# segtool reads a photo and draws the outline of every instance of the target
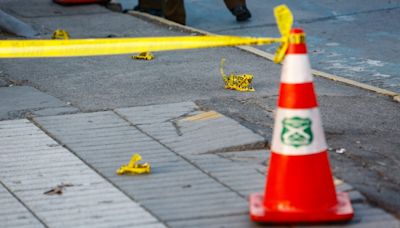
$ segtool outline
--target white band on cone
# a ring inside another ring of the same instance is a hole
[[[292,109],[278,108],[276,115],[273,133],[271,151],[284,155],[307,155],[322,152],[327,150],[327,147],[318,108],[317,107],[310,109]]]
[[[309,60],[307,54],[288,54],[285,58],[284,60],[281,77],[281,82],[286,83],[301,83],[312,82],[313,80],[311,73],[311,68]]]

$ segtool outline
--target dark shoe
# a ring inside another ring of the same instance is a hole
[[[162,10],[155,9],[143,8],[139,5],[136,5],[133,10],[136,11],[147,13],[153,15],[162,17],[160,16],[164,15],[162,14]]]
[[[251,14],[249,10],[247,9],[246,5],[239,5],[232,9],[231,11],[234,16],[236,16],[236,20],[239,21],[239,22],[249,20],[247,19],[251,18]]]

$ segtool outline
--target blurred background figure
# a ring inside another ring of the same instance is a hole
[[[162,8],[163,4],[162,4],[164,0],[138,0],[138,2],[137,6],[135,6],[133,10],[143,12],[157,16],[163,16]]]
[[[138,5],[133,9],[136,11],[144,12],[150,14],[161,17],[163,16],[167,19],[184,25],[186,21],[186,15],[184,5],[184,1],[182,0],[138,0]]]
[[[158,16],[163,16],[167,19],[184,25],[186,22],[186,14],[184,4],[184,0],[138,0],[138,5],[134,9],[134,10],[147,13]],[[246,21],[251,18],[251,14],[246,5],[246,0],[224,0],[225,5],[236,18],[238,22]]]
[[[224,2],[227,7],[231,12],[235,17],[236,15],[236,20],[240,22],[243,21],[247,21],[250,17],[251,19],[251,14],[246,5],[246,0],[224,0]]]

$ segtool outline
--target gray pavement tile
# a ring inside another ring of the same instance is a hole
[[[257,169],[255,169],[259,166],[253,165],[245,164],[238,162],[234,162],[232,161],[213,154],[206,155],[197,155],[189,157],[190,160],[212,176],[242,195],[245,199],[250,192],[259,192],[263,190],[265,183],[265,176],[263,173],[259,173]]]
[[[5,80],[1,78],[0,79],[0,87],[5,87],[9,85],[9,83]],[[1,71],[0,73],[1,75]]]
[[[355,208],[356,212],[355,216],[352,221],[345,223],[337,223],[315,224],[289,225],[291,226],[268,224],[269,225],[254,223],[249,219],[248,214],[229,216],[223,216],[225,217],[218,216],[207,218],[177,221],[168,222],[168,225],[172,227],[219,227],[217,228],[226,227],[267,227],[300,227],[313,227],[317,228],[328,227],[332,228],[345,227],[352,227],[356,228],[360,227],[365,227],[372,228],[379,227],[398,228],[400,225],[399,221],[392,216],[379,209],[371,207],[365,204],[353,204],[354,209]]]
[[[78,109],[67,105],[67,104],[56,98],[39,91],[33,87],[25,86],[15,86],[11,87],[0,87],[0,97],[2,98],[0,101],[0,120],[20,118],[24,118],[26,114],[37,115],[37,116],[48,115],[48,114],[53,115],[77,112]]]
[[[13,227],[17,228],[28,227],[36,228],[37,227],[46,227],[38,219],[34,217],[30,211],[22,204],[6,189],[4,187],[1,183],[0,185],[0,227],[3,228]]]
[[[353,207],[355,211],[355,215],[353,219],[349,222],[344,224],[335,224],[328,226],[333,228],[340,227],[366,227],[370,228],[375,227],[381,227],[396,228],[400,227],[399,221],[394,217],[381,209],[369,206],[368,204],[353,203]],[[320,228],[327,226],[322,225],[312,226]]]
[[[259,165],[264,159],[262,155],[269,157],[269,154],[264,151],[237,151],[239,152],[218,153],[219,157],[213,157],[214,155],[194,155],[189,157],[191,161],[192,161],[212,176],[216,178],[231,188],[246,196],[247,196],[251,193],[264,191],[265,178],[263,172],[257,171],[252,174],[250,173],[246,174],[246,169],[253,171],[249,163],[253,165]],[[356,215],[352,222],[348,224],[333,225],[333,227],[341,227],[345,226],[354,227],[398,227],[400,223],[396,218],[382,210],[368,205],[364,196],[357,191],[353,190],[352,186],[342,182],[336,186],[338,191],[348,191],[349,195],[354,207]],[[186,220],[181,222],[173,223],[173,227],[187,226],[196,227],[196,222],[200,222],[204,224],[202,220],[198,221],[194,220],[193,224]],[[237,227],[250,227],[256,224],[248,224],[244,225],[239,222]],[[233,164],[229,166],[225,166],[226,161],[232,162]],[[221,226],[231,227],[230,223],[227,222]],[[228,174],[229,169],[232,169],[230,177]],[[219,223],[213,220],[212,225]],[[241,178],[241,171],[245,171]],[[247,178],[251,175],[251,179]],[[253,182],[254,184],[248,183]],[[231,226],[236,227],[236,225]]]
[[[116,109],[117,114],[118,113],[135,125],[173,150],[182,155],[199,154],[231,147],[254,144],[265,143],[265,141],[262,137],[255,134],[235,121],[220,114],[200,111],[196,111],[195,106],[190,106],[192,109],[175,109],[175,106],[185,106],[187,103],[178,104],[174,106],[168,105],[158,105],[153,110],[150,106]],[[168,113],[161,123],[157,122],[152,124],[151,119],[152,116],[156,116],[160,113]],[[137,118],[135,113],[139,113],[144,117]]]
[[[49,227],[95,227],[106,224],[111,227],[127,224],[140,226],[147,224],[162,225],[150,214],[84,164],[84,163],[63,147],[52,147],[56,142],[38,129],[35,125],[26,120],[0,121],[0,131],[3,135],[0,141],[0,180],[11,191],[39,218]],[[45,195],[44,192],[62,183],[74,185],[65,188],[62,195]],[[10,144],[4,140],[7,136],[9,130],[15,139],[19,139],[22,144]],[[50,153],[41,153],[41,151],[31,151],[31,147],[48,148]],[[31,153],[25,153],[23,158],[19,152],[23,149]],[[30,137],[35,137],[35,141],[26,141]],[[11,129],[14,122],[17,128]],[[16,130],[21,131],[16,136]],[[12,149],[14,145],[18,150]],[[122,209],[125,214],[120,214]]]
[[[31,113],[35,116],[47,116],[56,115],[71,114],[79,112],[79,109],[72,107],[68,106],[70,107],[63,107],[47,108],[39,110],[35,110]]]
[[[247,201],[221,184],[180,156],[166,148],[140,131],[117,115],[109,112],[99,112],[95,114],[76,114],[72,117],[67,115],[54,117],[42,117],[33,119],[51,134],[99,172],[110,180],[127,194],[131,196],[163,221],[178,219],[185,219],[210,216],[221,211],[220,215],[243,213],[247,210]],[[152,173],[148,175],[134,176],[118,176],[115,172],[120,165],[128,163],[133,153],[140,153],[144,161],[149,162],[152,166]],[[174,118],[177,114],[171,109],[160,108],[164,114],[159,115],[160,119]],[[187,110],[191,111],[194,107],[193,103],[185,104],[172,104],[171,107],[182,106],[181,112]],[[114,128],[111,123],[118,124],[125,123],[125,127]],[[232,205],[229,209],[220,211],[226,204]],[[78,137],[73,136],[76,131],[80,132]],[[134,111],[140,116],[143,112]],[[118,132],[123,128],[123,133]],[[142,107],[147,109],[150,107]]]
[[[354,190],[353,186],[350,185],[346,183],[342,183],[336,186],[337,191],[350,191]]]
[[[198,110],[191,102],[182,104],[177,103],[166,106],[160,105],[131,108],[116,109],[118,115],[111,112],[105,112],[34,118],[35,121],[99,172],[157,216],[172,227],[258,227],[248,219],[248,209],[247,196],[251,193],[264,191],[266,165],[270,154],[265,150],[260,150],[207,153],[208,144],[218,141],[208,136],[213,133],[214,137],[224,141],[220,144],[216,143],[215,150],[219,150],[228,144],[231,147],[239,146],[243,139],[248,140],[255,134],[226,117],[214,114],[205,118],[198,118],[199,113],[203,116],[205,112]],[[384,211],[368,206],[363,196],[346,183],[340,183],[337,190],[348,191],[356,209],[356,217],[350,224],[339,224],[340,227],[349,225],[357,227],[361,225],[372,226],[376,224],[395,224],[396,220]],[[148,175],[132,176],[117,176],[114,171],[122,164],[126,164],[134,152],[140,153],[145,161],[152,164],[152,173]],[[224,140],[225,134],[236,140]],[[152,123],[149,116],[158,118]],[[172,125],[170,121],[175,121],[176,125]],[[123,120],[119,115],[132,123]],[[191,136],[185,138],[185,133]],[[119,125],[114,129],[113,124]],[[231,134],[232,130],[238,134]],[[248,136],[234,138],[248,134]],[[179,127],[178,135],[176,127]],[[206,144],[202,147],[197,145]]]
[[[170,148],[188,159],[210,175],[239,193],[245,198],[251,189],[247,186],[253,186],[255,191],[260,191],[264,185],[264,177],[253,167],[245,167],[240,164],[222,158],[217,155],[209,154],[203,154],[209,151],[220,150],[224,148],[235,147],[248,144],[264,143],[264,139],[239,124],[231,119],[220,115],[207,115],[207,112],[176,109],[172,109],[171,105],[157,105],[154,110],[149,106],[144,107],[117,109],[116,111],[141,129],[166,145]],[[155,116],[159,113],[172,113],[161,123],[151,123],[150,119],[144,119],[148,116]],[[175,125],[167,121],[172,119],[175,121]],[[136,113],[141,113],[139,115],[144,117],[137,118]],[[174,128],[179,128],[179,135]],[[255,178],[247,178],[252,175]],[[225,171],[220,169],[225,167]]]
[[[172,227],[181,228],[191,227],[195,228],[196,227],[201,228],[199,227],[220,228],[228,228],[257,227],[264,227],[261,225],[257,224],[250,221],[249,216],[247,213],[245,214],[236,215],[230,216],[222,216],[206,218],[188,220],[176,221],[168,222],[168,225]]]
[[[142,106],[131,108],[125,108],[117,109],[116,112],[128,118],[130,122],[131,122],[135,125],[150,124],[154,124],[163,123],[168,121],[177,119],[178,117],[186,115],[199,110],[198,106],[192,102],[182,102],[180,103],[174,103],[158,105],[154,105]]]
[[[366,200],[365,196],[363,196],[360,192],[356,191],[350,191],[348,192],[351,202],[355,203],[358,202],[366,202]]]

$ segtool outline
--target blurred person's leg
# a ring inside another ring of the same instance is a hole
[[[186,15],[184,5],[184,0],[165,0],[164,5],[164,17],[169,20],[185,25]]]
[[[245,21],[251,18],[251,14],[246,5],[246,1],[244,0],[224,0],[224,2],[227,7],[236,18],[237,21]]]
[[[138,5],[133,9],[136,11],[144,12],[150,14],[158,16],[162,16],[162,5],[163,0],[138,0]]]

